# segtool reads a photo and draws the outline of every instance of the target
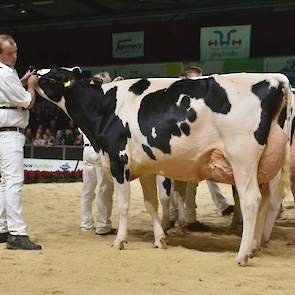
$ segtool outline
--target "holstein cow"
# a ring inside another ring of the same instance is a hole
[[[40,95],[54,102],[66,112],[78,125],[97,151],[103,154],[104,164],[109,170],[113,178],[120,213],[118,233],[113,245],[121,250],[127,240],[127,217],[130,195],[130,181],[139,177],[145,193],[145,205],[152,216],[157,216],[157,203],[155,174],[183,181],[199,181],[200,169],[214,148],[222,151],[232,168],[236,186],[240,197],[244,223],[241,245],[236,260],[241,265],[245,265],[252,246],[256,220],[261,199],[261,195],[257,180],[257,168],[273,121],[283,105],[287,104],[287,117],[290,124],[292,97],[288,79],[282,74],[239,74],[217,75],[183,80],[166,78],[160,79],[136,79],[119,81],[101,85],[92,80],[79,80],[79,73],[62,68],[54,68],[49,71],[42,70],[38,71],[40,78],[38,91]],[[156,238],[164,239],[164,233],[160,223],[154,224]]]

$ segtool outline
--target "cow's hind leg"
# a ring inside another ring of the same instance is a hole
[[[160,219],[158,213],[158,203],[156,183],[156,175],[150,175],[148,176],[140,177],[140,180],[144,196],[144,202],[146,209],[152,217],[154,229],[154,235],[155,239],[154,246],[158,248],[167,248],[167,246],[165,240],[165,234],[163,229],[161,225]]]
[[[259,159],[263,149],[257,145],[257,143],[250,143],[246,146],[242,146],[239,144],[232,144],[228,150],[229,161],[232,167],[236,186],[239,196],[241,209],[243,220],[243,229],[241,242],[239,252],[236,258],[237,263],[244,267],[247,263],[248,257],[251,252],[255,229],[256,221],[261,199],[261,195],[257,179],[257,171]],[[241,138],[238,142],[242,142]]]
[[[127,220],[129,207],[130,199],[130,184],[129,182],[125,180],[122,184],[118,182],[115,178],[114,181],[114,188],[117,195],[118,200],[119,218],[119,224],[118,229],[117,236],[114,242],[113,241],[113,246],[120,250],[124,249],[124,243],[127,243]]]
[[[260,189],[262,197],[258,212],[255,230],[254,238],[250,255],[250,257],[254,257],[257,253],[257,252],[261,250],[261,242],[263,229],[266,217],[267,212],[269,208],[270,199],[269,184],[264,184],[260,186]]]
[[[262,242],[261,242],[263,247],[267,246],[268,242],[269,242],[274,224],[279,212],[281,205],[282,202],[286,194],[286,191],[284,185],[284,179],[282,179],[282,177],[281,173],[277,173],[279,174],[272,180],[271,181],[269,186],[270,188],[270,202],[265,221],[262,236]]]

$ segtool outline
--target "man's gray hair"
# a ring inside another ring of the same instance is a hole
[[[12,36],[8,34],[0,34],[0,52],[1,54],[3,50],[2,46],[4,41],[8,41],[12,44],[16,44],[16,43]]]
[[[109,73],[105,71],[101,71],[103,72],[100,72],[94,75],[94,77],[99,79],[101,80],[103,84],[111,82],[112,80]]]

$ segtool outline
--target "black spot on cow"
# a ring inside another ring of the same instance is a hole
[[[120,161],[125,164],[129,163],[128,162],[128,158],[127,154],[122,155],[120,157]]]
[[[149,81],[146,79],[142,79],[138,81],[137,82],[130,86],[129,91],[132,92],[137,95],[141,95],[150,85],[150,81]]]
[[[152,160],[156,160],[156,158],[153,153],[150,147],[146,145],[142,144],[142,147],[144,151]]]
[[[187,96],[183,96],[180,102],[180,107],[187,109],[190,107],[190,98]]]
[[[180,128],[183,133],[188,136],[190,133],[190,126],[186,123],[181,123]]]
[[[290,143],[291,145],[293,141],[293,137],[295,128],[295,116],[292,121],[291,132],[291,138]]]
[[[165,178],[163,182],[163,187],[165,188],[166,192],[166,193],[169,197],[171,193],[171,180],[169,178]]]
[[[188,111],[187,115],[187,119],[191,122],[194,122],[196,120],[197,116],[197,115],[196,111],[192,108],[191,107]]]
[[[279,117],[278,122],[279,126],[283,129],[286,119],[287,111],[285,106],[281,111]]]
[[[261,103],[261,108],[262,108],[260,121],[259,125],[257,129],[254,133],[255,138],[260,145],[264,145],[266,143],[272,121],[275,115],[279,110],[281,106],[283,99],[284,94],[282,90],[283,86],[280,83],[278,87],[270,87],[270,83],[265,80],[262,81],[252,86],[252,91],[259,99]]]
[[[130,178],[130,170],[128,169],[126,169],[125,173],[125,177],[128,182]]]
[[[215,113],[226,114],[230,111],[231,105],[229,101],[225,90],[217,83],[213,77],[209,77],[195,80],[188,79],[176,81],[167,88],[148,94],[142,99],[138,115],[138,121],[142,134],[147,137],[148,142],[151,147],[155,147],[166,153],[171,153],[170,140],[172,136],[189,136],[189,126],[184,125],[182,128],[178,128],[178,123],[188,121],[192,124],[197,118],[197,113],[190,105],[191,101],[195,99],[197,100],[202,99],[209,108]],[[153,139],[152,132],[153,127],[156,130],[157,137]]]

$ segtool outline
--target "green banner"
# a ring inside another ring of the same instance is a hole
[[[241,26],[231,26],[209,27],[205,27],[201,28],[200,45],[200,55],[201,60],[222,60],[227,59],[248,58],[250,51],[250,45],[251,25],[243,25]]]
[[[228,60],[224,61],[223,70],[224,73],[241,72],[264,72],[264,62],[263,58],[255,58],[253,59],[244,59],[232,60]]]

